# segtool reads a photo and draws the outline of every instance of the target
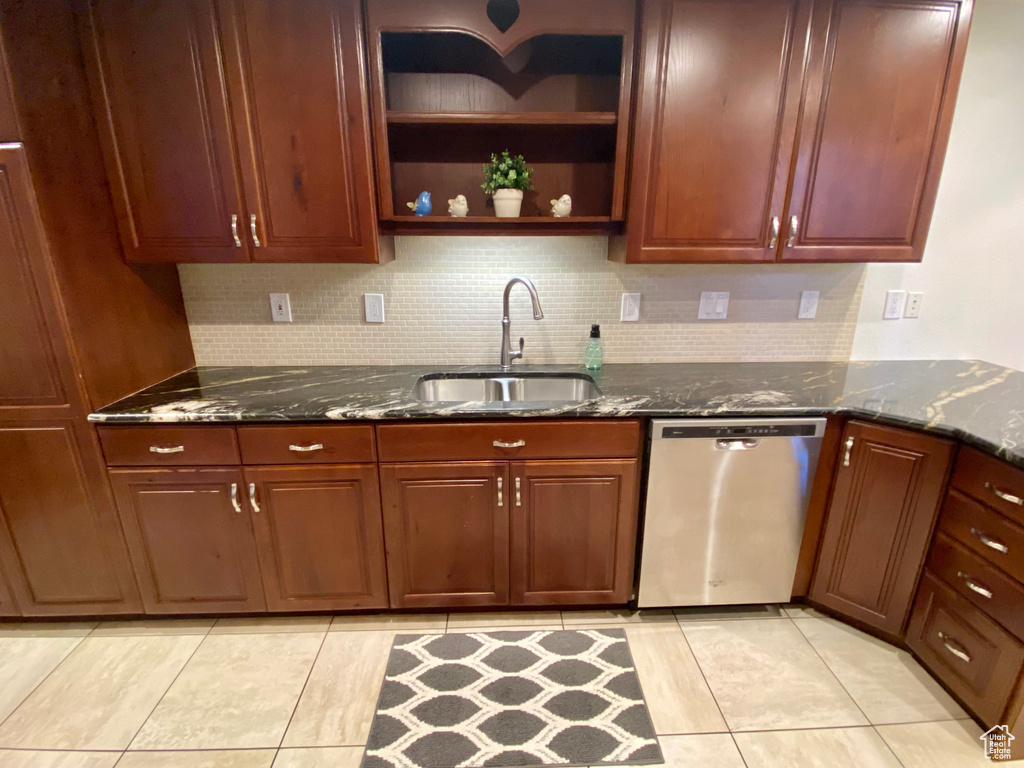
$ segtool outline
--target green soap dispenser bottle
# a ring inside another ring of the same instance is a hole
[[[601,369],[603,361],[603,350],[600,333],[600,325],[594,324],[591,328],[589,343],[585,351],[584,358],[584,365],[589,370],[597,370]]]

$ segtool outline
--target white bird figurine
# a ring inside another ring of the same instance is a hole
[[[460,194],[453,199],[448,199],[449,207],[448,212],[451,217],[466,217],[468,214],[468,203],[464,195]]]
[[[572,202],[570,195],[564,194],[557,200],[551,200],[552,210],[552,215],[559,218],[571,216]]]

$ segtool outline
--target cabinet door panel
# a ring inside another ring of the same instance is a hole
[[[113,470],[110,475],[146,607],[147,613],[244,612],[264,610],[265,606],[247,501],[243,492],[241,472],[235,470]],[[232,503],[232,485],[237,495],[238,509]]]
[[[930,220],[962,65],[971,0],[832,0],[823,3],[813,26],[814,51],[807,90],[790,212],[798,221],[794,246],[783,250],[784,260],[920,260]]]
[[[84,44],[114,203],[117,210],[126,257],[130,261],[247,261],[244,233],[238,247],[232,235],[231,215],[239,216],[239,227],[244,227],[244,214],[236,172],[225,79],[222,70],[217,18],[213,0],[88,0],[84,21]]]
[[[97,499],[84,467],[74,429],[70,422],[0,426],[0,558],[24,615],[44,615],[135,612],[141,607],[133,584],[120,528],[105,499]]]
[[[511,584],[513,604],[566,604],[626,603],[632,593],[637,521],[636,460],[619,461],[573,461],[516,463],[511,465],[512,543]]]
[[[256,229],[260,247],[252,251],[257,261],[376,261],[376,227],[369,143],[360,4],[354,0],[230,0],[222,4],[230,47],[229,64],[249,212],[257,215]]]
[[[494,462],[457,462],[429,464],[384,464],[380,466],[391,607],[502,605],[508,604],[508,571],[509,519],[508,464]]]
[[[952,442],[912,432],[852,421],[844,433],[843,456],[849,444],[850,463],[840,460],[811,595],[812,600],[896,637],[902,633],[933,529],[954,448]]]
[[[810,2],[801,0],[663,0],[645,3],[643,84],[638,123],[629,229],[631,261],[759,261],[775,259],[771,219],[781,217],[794,138]]]
[[[56,322],[57,310],[46,274],[42,229],[35,206],[28,170],[21,150],[0,149],[0,283],[4,288],[5,299],[0,303],[0,350],[0,406],[64,404],[68,401],[61,380],[52,334],[58,331],[47,326],[47,314]]]
[[[260,512],[253,515],[264,584],[269,610],[335,610],[355,608],[386,608],[388,604],[380,498],[375,465],[246,469],[246,481],[255,484]]]
[[[2,570],[0,570],[0,617],[18,616],[20,613],[8,587]]]

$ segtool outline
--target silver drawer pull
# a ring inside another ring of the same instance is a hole
[[[236,513],[241,513],[242,509],[238,499],[238,487],[237,483],[232,483],[230,487],[230,493],[231,503]]]
[[[255,483],[249,483],[249,497],[250,503],[254,512],[258,514],[261,510],[256,498],[256,487]]]
[[[493,441],[493,447],[508,449],[523,447],[526,445],[526,441],[521,439],[513,442],[499,441],[497,440]]]
[[[236,248],[242,248],[242,243],[238,231],[238,218],[237,214],[231,214],[231,229],[232,235]]]
[[[987,482],[986,481],[985,487],[989,489],[999,498],[1007,502],[1020,506],[1024,506],[1024,499],[1009,493],[1003,491]]]
[[[497,481],[497,507],[504,507],[503,500],[503,478],[498,476]]]
[[[795,245],[799,227],[799,221],[797,216],[792,216],[790,223],[790,231],[786,246],[791,248]]]
[[[856,439],[852,436],[847,439],[845,446],[845,453],[843,463],[843,467],[849,467],[851,463],[851,455],[855,440]]]
[[[319,451],[324,449],[324,445],[318,443],[305,446],[295,445],[289,445],[289,450],[298,453],[309,453]]]
[[[947,651],[956,657],[967,663],[971,663],[972,657],[955,642],[942,631],[937,633]]]
[[[252,214],[250,218],[250,226],[253,243],[256,248],[260,248],[261,244],[260,240],[257,234],[257,218],[255,214]]]
[[[157,454],[168,454],[183,453],[186,448],[182,445],[168,447],[152,446],[149,447],[149,452]]]
[[[521,479],[517,477],[515,480],[516,506],[520,507],[522,506],[521,497]]]
[[[972,576],[959,571],[958,571],[957,575],[970,590],[987,599],[991,599],[993,595],[992,591],[975,581]]]
[[[769,249],[772,249],[776,248],[780,233],[781,223],[779,217],[772,217],[771,223]]]
[[[980,530],[972,527],[970,533],[983,544],[988,547],[1003,554],[1009,553],[1009,547]]]

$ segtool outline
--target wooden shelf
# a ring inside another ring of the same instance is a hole
[[[434,215],[426,217],[397,216],[381,220],[382,229],[393,234],[443,235],[452,234],[514,234],[527,235],[602,234],[619,234],[623,228],[623,223],[606,216],[578,216],[559,218],[551,216],[533,216],[513,218],[501,218],[494,216],[474,216],[459,218],[442,215]]]
[[[558,111],[510,112],[444,112],[422,111],[401,111],[389,110],[386,115],[388,125],[529,125],[533,126],[616,125],[618,118],[617,112],[580,112]]]

